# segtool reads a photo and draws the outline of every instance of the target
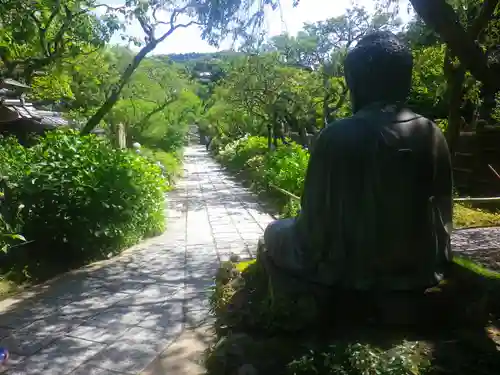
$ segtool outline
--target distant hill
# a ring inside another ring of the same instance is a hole
[[[222,59],[242,55],[242,53],[228,50],[229,51],[222,51],[210,53],[199,53],[195,52],[182,54],[170,54],[164,55],[171,60],[177,63],[181,63],[192,62],[202,60]]]
[[[188,74],[202,84],[207,84],[215,82],[222,78],[224,75],[222,68],[224,61],[244,54],[232,51],[219,51],[221,52],[207,53],[199,53],[195,52],[182,54],[173,54],[161,55],[161,58],[165,58],[174,63],[184,66]]]

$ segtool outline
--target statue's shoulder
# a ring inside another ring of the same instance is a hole
[[[332,122],[322,129],[319,136],[327,137],[344,133],[345,134],[348,132],[353,130],[353,125],[361,123],[359,119],[354,116],[345,118],[339,119]]]

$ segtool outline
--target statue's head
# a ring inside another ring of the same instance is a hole
[[[409,94],[411,87],[413,60],[410,49],[392,33],[379,31],[370,34],[360,39],[356,46],[347,55],[344,68],[346,81],[349,88],[354,113],[373,102],[382,102],[388,104],[394,104],[405,101]]]

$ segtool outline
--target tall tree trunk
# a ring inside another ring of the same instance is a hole
[[[117,102],[124,87],[128,82],[130,78],[147,54],[154,50],[157,45],[158,41],[155,40],[145,45],[134,58],[123,73],[118,83],[106,100],[96,113],[89,119],[81,131],[82,136],[83,135],[90,133],[94,128],[98,126],[101,121],[109,112]]]
[[[459,58],[461,62],[472,74],[477,79],[485,84],[490,85],[498,90],[500,86],[500,73],[489,67],[487,56],[476,42],[477,34],[491,18],[500,0],[484,0],[479,16],[477,18],[477,27],[478,31],[474,30],[467,31],[462,27],[453,7],[444,0],[410,0],[410,1],[418,15],[423,19],[426,24],[439,34],[453,54]]]
[[[322,107],[323,105],[323,127],[325,127],[329,124],[330,120],[331,113],[329,105],[330,100],[331,96],[329,91],[330,89],[330,84],[328,75],[324,71],[323,74],[323,87],[324,91],[323,100]]]
[[[447,90],[446,94],[448,101],[448,126],[446,130],[446,137],[449,148],[453,159],[456,148],[456,144],[460,136],[461,116],[460,109],[461,111],[463,96],[463,86],[465,78],[465,67],[460,63],[456,66],[453,65],[449,50],[446,51],[444,62],[444,71],[447,83]]]
[[[308,146],[307,132],[306,131],[304,127],[299,125],[299,134],[302,146]]]
[[[493,118],[493,112],[497,104],[496,101],[496,95],[500,88],[496,88],[491,85],[485,85],[483,84],[480,91],[480,95],[482,99],[482,102],[479,109],[479,114],[480,118],[484,120],[488,124],[493,124],[496,122]],[[498,60],[490,64],[491,68],[496,70],[496,71],[500,72],[500,63]]]
[[[278,139],[280,135],[280,125],[279,125],[277,120],[277,116],[274,116],[273,127],[273,143],[276,150],[278,146]]]

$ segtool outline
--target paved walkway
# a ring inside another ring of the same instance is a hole
[[[224,174],[218,165],[209,158],[202,146],[189,146],[185,154],[185,177],[168,197],[168,228],[165,234],[147,241],[129,250],[119,257],[66,275],[19,297],[0,302],[0,347],[7,347],[13,355],[8,367],[0,371],[12,375],[99,375],[138,374],[189,327],[195,326],[207,318],[207,289],[212,283],[212,277],[220,260],[227,259],[232,252],[249,258],[264,227],[272,218],[262,212],[257,202],[250,193]]]

